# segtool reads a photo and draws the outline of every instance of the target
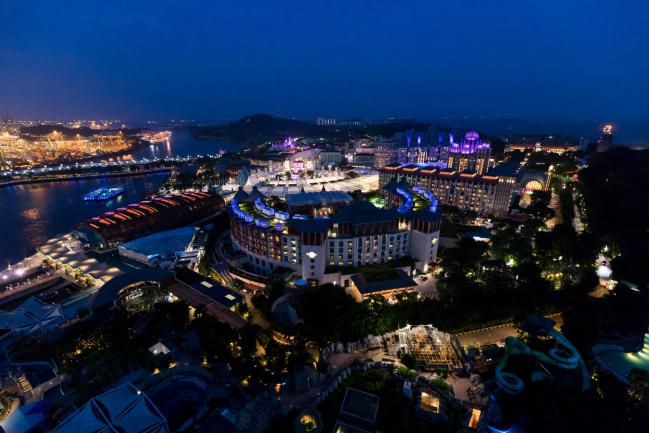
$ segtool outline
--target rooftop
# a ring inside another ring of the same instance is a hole
[[[349,387],[346,391],[340,410],[340,414],[348,416],[352,418],[372,424],[374,424],[377,417],[380,398],[376,395],[372,394],[353,388]]]
[[[48,304],[35,297],[31,297],[12,311],[0,313],[0,329],[9,329],[16,334],[30,334],[42,330],[56,327],[64,321],[64,315],[59,305],[55,304]]]
[[[397,212],[392,209],[382,209],[378,208],[369,202],[360,200],[356,200],[348,205],[340,206],[335,214],[331,216],[332,222],[337,222],[348,221],[352,223],[366,223],[386,221],[397,218],[398,216]]]
[[[341,191],[322,191],[318,192],[302,192],[294,194],[287,194],[285,198],[288,205],[292,207],[311,205],[321,205],[331,203],[351,202],[354,199],[347,192]]]
[[[183,192],[176,194],[170,194],[162,196],[156,196],[151,199],[128,205],[92,218],[79,225],[78,232],[82,238],[91,237],[98,235],[105,241],[110,242],[129,240],[141,235],[189,224],[206,218],[215,214],[223,204],[223,199],[216,194],[204,192]],[[92,242],[94,239],[85,239]]]
[[[396,269],[395,272],[396,278],[388,280],[368,282],[364,276],[360,273],[352,276],[351,279],[354,284],[362,294],[368,294],[388,290],[393,290],[407,288],[416,286],[418,284],[408,276],[402,269]]]
[[[164,417],[146,394],[131,384],[125,384],[93,398],[77,410],[54,429],[52,433],[70,433],[93,432],[101,433],[118,432],[147,433],[164,433],[169,431]]]
[[[116,297],[121,289],[135,283],[145,281],[162,281],[173,277],[173,273],[171,272],[154,268],[147,268],[143,269],[135,270],[120,275],[112,279],[102,286],[91,298],[89,302],[89,308],[94,309],[110,305],[116,300]]]
[[[184,251],[193,238],[195,232],[195,228],[191,226],[188,226],[160,232],[138,238],[129,242],[123,244],[118,248],[129,250],[149,256],[179,252]]]
[[[522,167],[520,162],[514,161],[510,161],[506,162],[502,162],[490,170],[489,169],[488,175],[495,176],[513,177],[517,176],[520,172]]]
[[[239,293],[223,286],[217,282],[201,275],[186,268],[179,268],[176,274],[176,278],[180,281],[190,286],[216,302],[229,309],[235,305],[243,301],[244,297]]]
[[[382,172],[391,172],[407,174],[417,174],[436,177],[440,176],[446,178],[455,178],[480,181],[488,183],[497,183],[499,175],[492,173],[491,171],[485,175],[478,175],[477,173],[469,172],[462,172],[448,168],[441,168],[432,164],[409,164],[411,165],[393,164],[387,165],[383,167]],[[499,176],[505,176],[508,174],[504,173]]]
[[[440,220],[441,214],[437,199],[431,192],[418,187],[403,186],[403,191],[398,183],[396,191],[402,196],[406,205],[393,209],[378,208],[367,200],[355,200],[347,193],[340,191],[324,191],[286,195],[288,207],[300,210],[294,213],[275,209],[273,204],[254,188],[249,195],[241,188],[230,202],[229,207],[231,215],[262,228],[282,231],[287,226],[301,232],[326,233],[332,224],[347,223],[354,225],[389,222],[405,217],[414,218],[430,222]],[[317,210],[318,215],[310,217]],[[302,206],[308,209],[303,211]],[[325,207],[325,211],[319,209]]]

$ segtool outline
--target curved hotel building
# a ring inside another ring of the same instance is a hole
[[[442,204],[454,206],[463,210],[474,211],[481,215],[487,215],[499,217],[506,215],[510,208],[511,202],[518,185],[518,180],[522,174],[520,164],[516,163],[502,163],[483,175],[473,172],[465,172],[450,168],[441,168],[435,163],[423,163],[421,164],[393,164],[385,166],[380,170],[379,179],[379,185],[384,186],[394,181],[405,181],[410,185],[419,187],[430,191],[437,196]]]
[[[418,187],[411,188],[403,182],[388,184],[383,190],[385,206],[380,208],[367,201],[353,199],[348,193],[323,191],[287,195],[285,201],[273,203],[255,188],[249,194],[240,189],[228,206],[230,216],[232,241],[237,248],[247,255],[250,266],[255,273],[268,275],[278,268],[287,268],[313,283],[337,282],[344,266],[347,270],[370,264],[386,263],[409,256],[418,270],[425,271],[430,263],[436,260],[441,216],[437,200],[430,192]]]

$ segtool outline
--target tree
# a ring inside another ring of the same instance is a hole
[[[307,291],[298,307],[298,315],[305,321],[301,330],[306,337],[320,344],[332,341],[352,341],[365,336],[367,328],[363,325],[362,308],[352,297],[348,295],[342,287],[328,284]]]
[[[201,340],[201,347],[208,359],[216,359],[224,362],[228,362],[236,356],[234,349],[234,342],[237,341],[237,336],[230,326],[219,321],[210,315],[205,314],[201,318],[195,319],[192,325],[196,330],[198,335]]]
[[[631,281],[641,286],[649,283],[649,245],[649,207],[643,204],[649,202],[649,150],[637,151],[617,146],[611,150],[594,156],[587,167],[579,172],[581,189],[588,216],[589,228],[598,238],[605,239],[608,245],[619,245],[622,255],[612,261],[615,279]]]
[[[634,368],[629,374],[629,388],[628,392],[631,400],[635,405],[649,409],[649,373],[645,370]]]
[[[532,246],[529,238],[527,238],[522,234],[517,232],[515,228],[507,224],[508,225],[501,226],[493,236],[491,240],[490,251],[493,256],[506,262],[512,260],[516,263],[521,263],[532,258]]]
[[[585,357],[589,355],[593,345],[597,343],[599,336],[601,321],[601,314],[597,303],[594,299],[584,296],[580,296],[570,302],[563,311],[563,324],[561,330],[568,340],[572,342],[579,352]]]
[[[401,364],[402,364],[409,369],[414,369],[416,365],[416,359],[412,354],[408,353],[407,353],[402,356],[400,360]]]
[[[444,271],[447,273],[478,273],[479,265],[488,247],[484,243],[475,241],[471,238],[462,238],[459,242],[457,247],[448,249],[444,252],[443,261]]]

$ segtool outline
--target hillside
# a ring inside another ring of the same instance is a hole
[[[267,114],[255,114],[224,125],[203,126],[194,128],[194,134],[196,138],[227,138],[243,142],[256,143],[271,140],[279,140],[290,136],[313,137],[322,137],[332,139],[341,139],[346,140],[353,137],[362,137],[380,135],[391,137],[394,133],[412,128],[419,130],[425,130],[429,125],[415,122],[374,124],[359,126],[319,126],[299,120],[274,117]]]
[[[257,142],[261,141],[282,139],[291,136],[311,136],[326,133],[326,129],[312,124],[297,120],[280,118],[275,117],[265,114],[259,114],[246,117],[222,126],[205,126],[194,128],[194,135],[198,138],[211,138],[220,137],[249,142]]]

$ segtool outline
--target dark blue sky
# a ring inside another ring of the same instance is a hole
[[[2,0],[0,10],[0,113],[8,111],[16,118],[55,118],[188,119],[213,120],[264,112],[309,119],[319,115],[345,117],[408,116],[422,118],[449,116],[538,118],[647,118],[649,91],[649,1],[595,1],[425,0],[269,1],[265,0],[211,1],[187,0],[124,1]]]

